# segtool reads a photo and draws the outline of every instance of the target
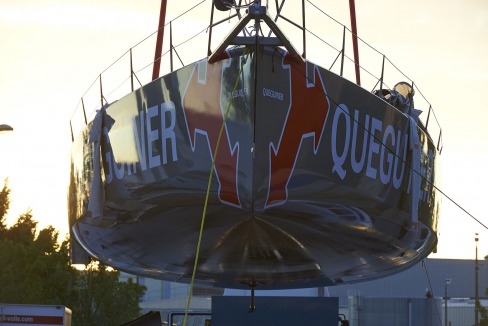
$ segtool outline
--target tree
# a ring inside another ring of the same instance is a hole
[[[62,286],[68,281],[71,271],[66,249],[62,250],[57,242],[57,232],[51,227],[41,230],[36,238],[37,222],[33,220],[31,212],[27,211],[19,217],[16,223],[9,228],[5,228],[3,237],[0,241],[0,259],[3,263],[3,267],[0,271],[0,302],[54,304],[62,304],[62,300],[67,296]]]
[[[479,324],[481,326],[488,326],[488,309],[481,305],[479,300],[477,300],[476,303],[476,307],[481,317]],[[488,288],[486,289],[485,290],[485,295],[488,295]]]
[[[72,325],[119,325],[136,318],[140,315],[139,300],[146,288],[133,282],[118,282],[119,272],[109,268],[96,262],[91,263],[85,271],[79,271],[71,266],[69,256],[69,238],[58,243],[58,232],[51,226],[38,231],[38,223],[34,219],[30,210],[20,215],[17,221],[10,228],[5,225],[5,217],[10,203],[9,198],[10,188],[5,184],[0,194],[0,260],[2,264],[0,271],[0,302],[7,303],[30,304],[46,304],[67,305],[73,312]]]
[[[7,212],[9,208],[10,202],[9,198],[10,190],[8,187],[8,179],[5,179],[4,184],[2,191],[0,191],[0,237],[1,237],[6,229],[5,218]]]
[[[145,288],[139,284],[133,283],[131,279],[127,282],[118,282],[119,273],[101,264],[95,263],[91,263],[88,268],[79,273],[74,290],[77,304],[76,309],[79,315],[79,319],[86,325],[120,325],[129,321],[140,315],[139,301],[140,297],[144,294]]]

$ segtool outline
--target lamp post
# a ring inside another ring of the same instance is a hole
[[[445,280],[444,299],[445,297],[444,310],[444,315],[445,319],[444,324],[446,326],[448,325],[448,310],[447,306],[448,302],[448,297],[447,292],[448,284],[452,283],[450,278],[446,278]]]
[[[478,233],[475,233],[475,326],[479,326],[478,319],[478,307],[479,303],[478,294],[478,272],[479,268],[478,263],[478,248],[477,244],[479,239],[478,237]]]
[[[4,124],[0,124],[0,133],[2,132],[13,131],[13,129],[10,125]]]

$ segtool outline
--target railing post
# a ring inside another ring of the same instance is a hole
[[[303,58],[306,58],[306,25],[305,20],[306,22],[305,15],[305,0],[302,0],[302,21],[303,39]]]
[[[411,96],[410,97],[412,100],[413,98],[413,93],[415,92],[414,87],[414,81],[412,81],[411,88],[412,88],[412,92],[413,92]],[[408,115],[411,116],[412,107],[412,103],[410,103]]]
[[[85,107],[83,97],[81,97],[82,108],[84,116],[85,124],[86,126],[87,124],[87,119]]]
[[[207,54],[209,57],[212,53],[211,48],[212,28],[213,23],[214,5],[212,0],[212,5],[210,21],[209,29],[210,27],[208,43],[208,49]]]
[[[440,153],[442,152],[442,148],[441,150],[440,146],[442,135],[442,128],[439,133],[439,136],[437,145],[437,149],[439,152]]]
[[[133,74],[134,76],[133,67],[133,61],[132,52],[132,48],[130,48],[130,64],[131,86],[131,92],[135,91],[134,90],[134,83]]]
[[[172,36],[172,21],[170,21],[170,69],[172,73],[173,71],[173,53]]]
[[[343,26],[343,42],[342,47],[341,64],[340,75],[342,78],[343,74],[344,59],[345,51],[345,40],[346,28],[347,27]]]
[[[382,66],[380,81],[380,93],[382,97],[382,88],[384,76],[384,69],[385,59],[385,55],[383,55]]]
[[[71,118],[70,120],[70,128],[71,134],[72,142],[74,142],[74,135],[72,125]]]
[[[430,115],[432,109],[432,105],[429,105],[428,116],[427,116],[425,128],[427,129],[428,127]]]
[[[103,95],[102,82],[102,78],[100,73],[99,77],[100,87],[101,107],[102,108],[104,104],[103,101]]]

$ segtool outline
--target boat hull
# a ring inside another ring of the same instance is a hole
[[[212,64],[202,60],[156,80],[99,111],[95,120],[83,130],[73,143],[69,207],[72,235],[90,255],[116,268],[140,275],[187,283],[192,275],[201,223],[205,217],[195,281],[199,284],[238,288],[257,282],[261,288],[298,288],[359,281],[385,276],[402,270],[423,259],[435,248],[437,241],[436,230],[439,211],[439,198],[435,191],[437,151],[426,131],[386,102],[354,84],[310,62],[298,62],[280,50],[264,47],[257,53],[246,54],[243,48],[227,53],[228,57]],[[412,131],[416,131],[418,145],[414,148]]]

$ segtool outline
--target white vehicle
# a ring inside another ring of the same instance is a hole
[[[23,325],[36,326],[55,325],[70,326],[72,313],[70,309],[61,305],[40,305],[18,304],[4,304],[0,303],[0,326],[16,326]]]

